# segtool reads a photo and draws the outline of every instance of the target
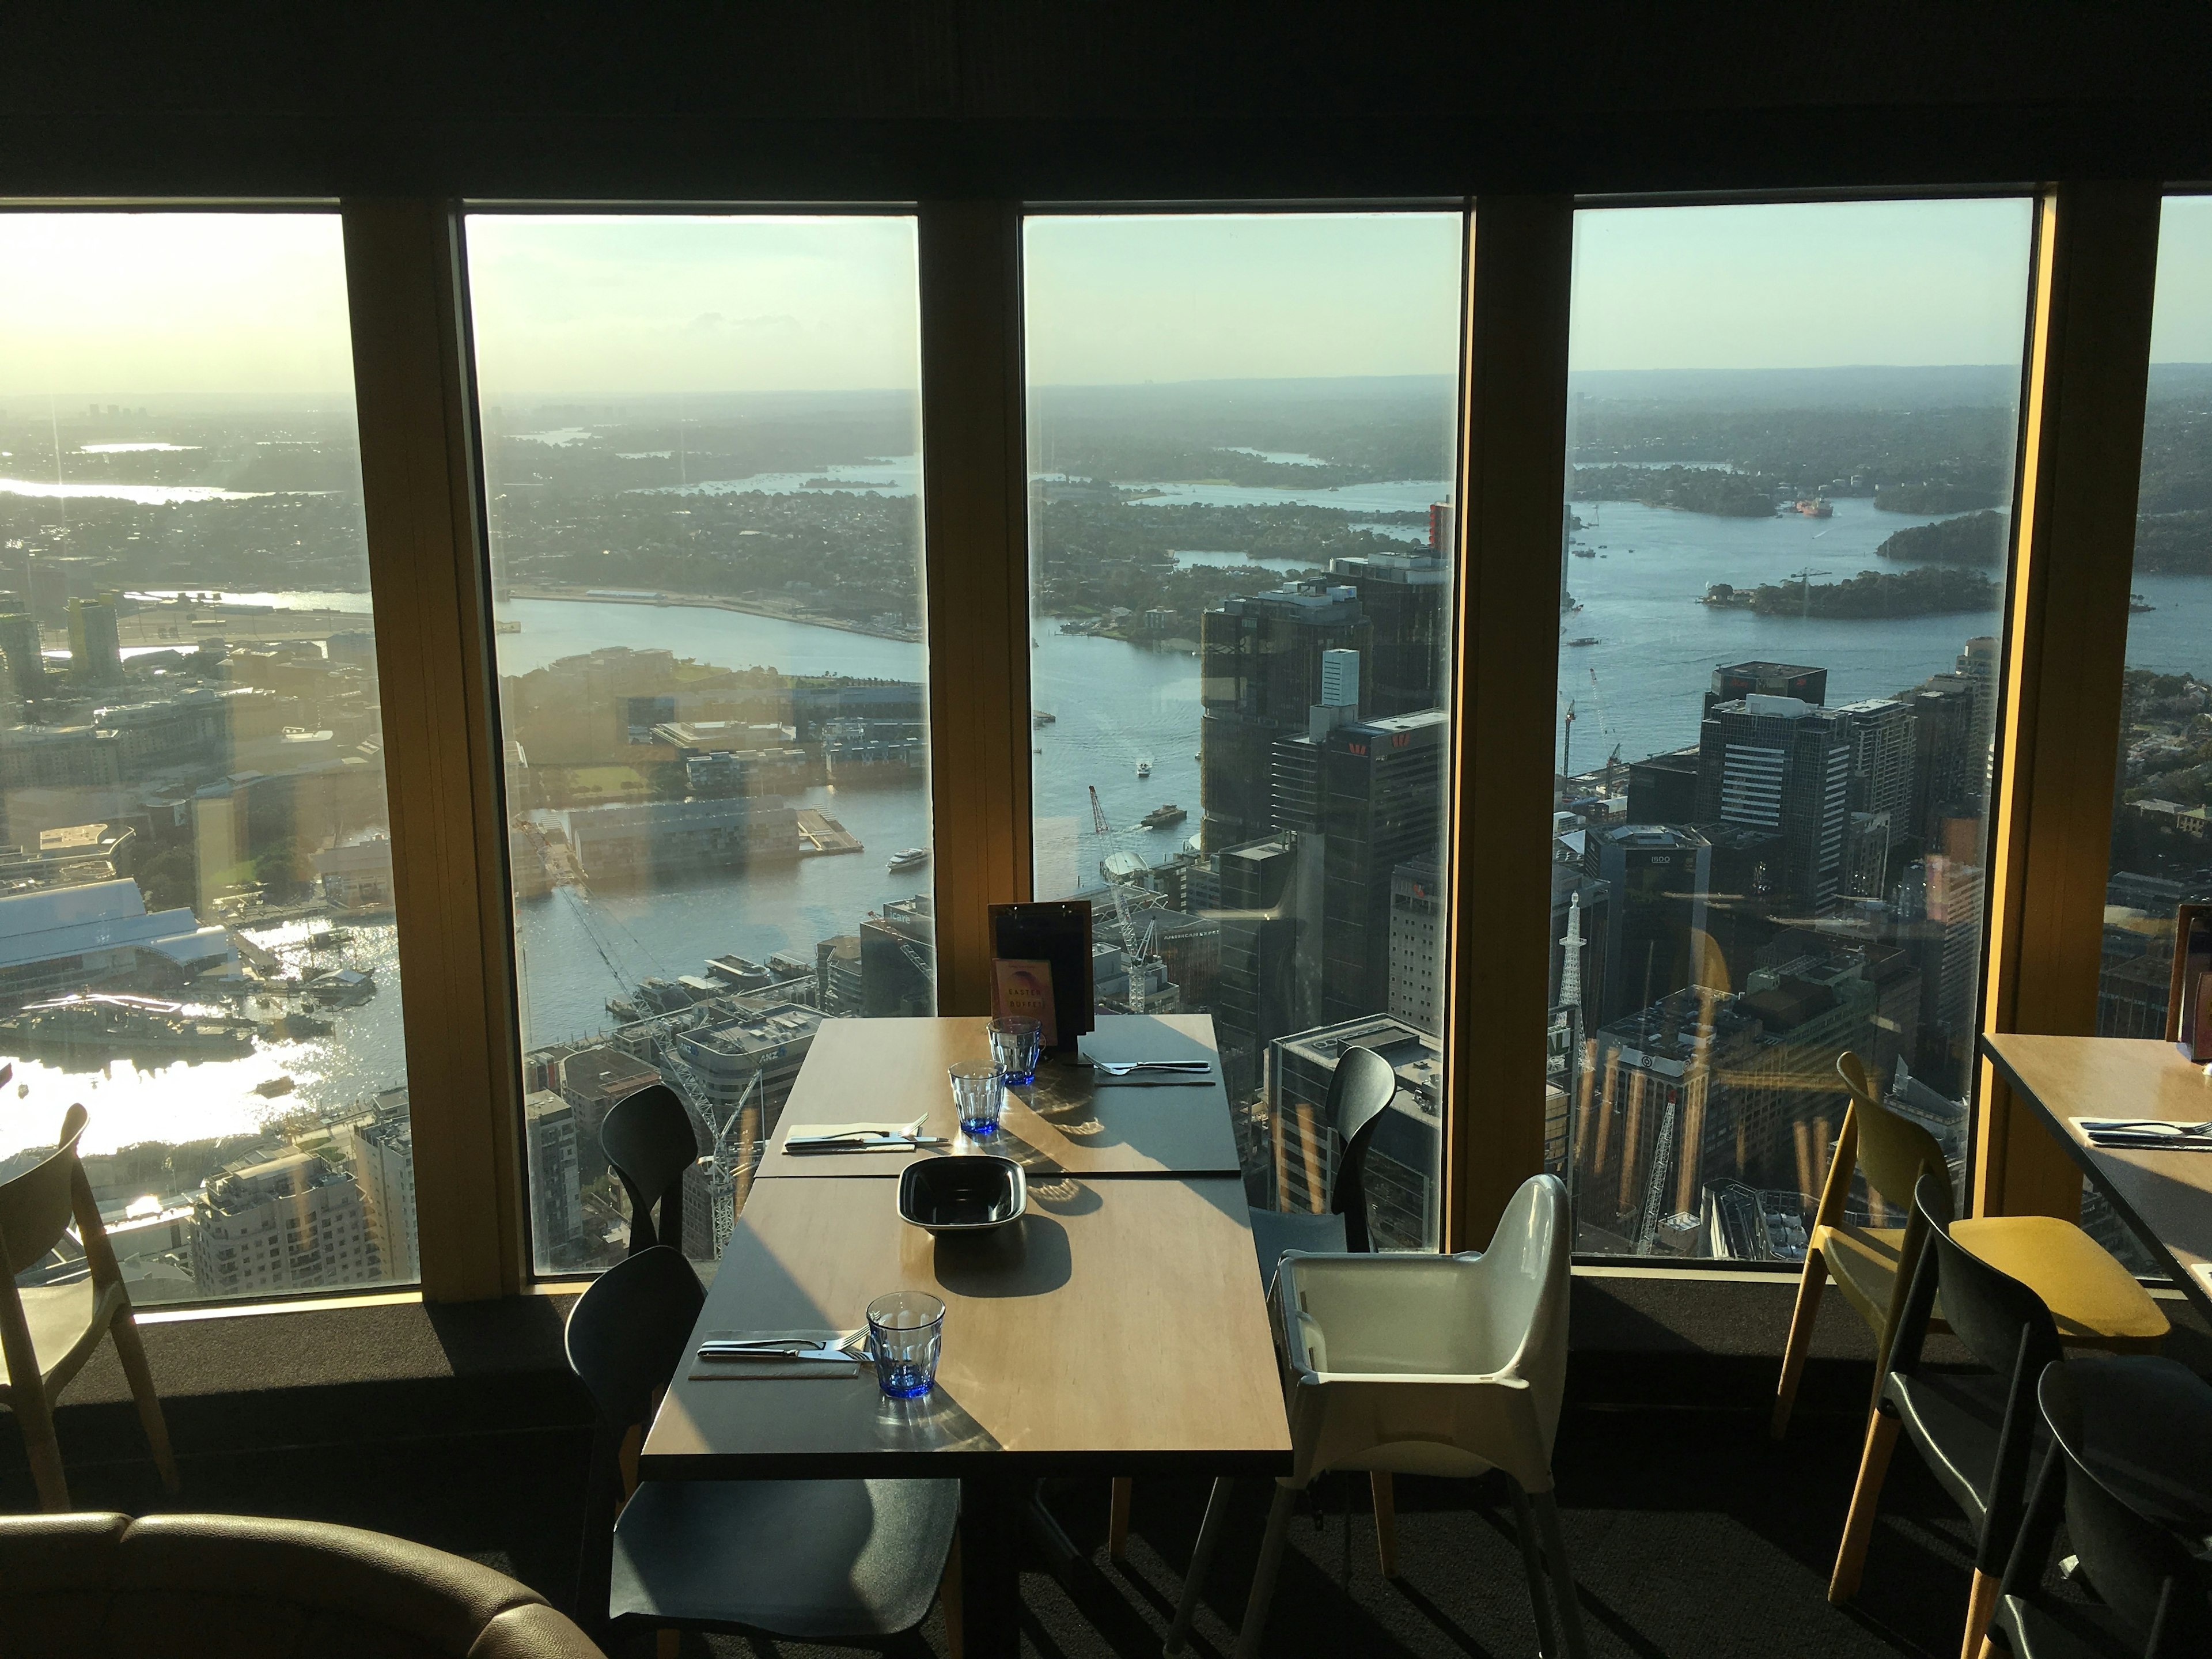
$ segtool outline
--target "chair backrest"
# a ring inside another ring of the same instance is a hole
[[[2147,1659],[2212,1653],[2212,1573],[2172,1531],[2122,1499],[2095,1471],[2104,1454],[2118,1449],[2132,1462],[2130,1442],[2142,1444],[2141,1431],[2100,1433],[2100,1418],[2111,1426],[2116,1413],[2159,1413],[2156,1391],[2133,1386],[2148,1374],[2105,1360],[2052,1364],[2041,1373],[2038,1391],[2042,1413],[2055,1440],[2054,1458],[2063,1457],[2065,1522],[2068,1540],[2098,1597],[2133,1631]],[[2088,1374],[2097,1368],[2110,1368],[2107,1376]]]
[[[1862,1058],[1847,1049],[1838,1056],[1837,1069],[1850,1092],[1851,1116],[1856,1129],[1856,1162],[1873,1191],[1901,1211],[1910,1211],[1920,1176],[1929,1172],[1943,1174],[1947,1167],[1941,1146],[1927,1129],[1884,1106],[1875,1096]]]
[[[625,1188],[630,1206],[629,1251],[632,1255],[662,1244],[683,1248],[683,1175],[702,1155],[697,1135],[684,1103],[666,1084],[653,1084],[624,1097],[608,1109],[600,1127],[601,1149]],[[659,1205],[657,1223],[652,1212]]]
[[[1375,1049],[1356,1046],[1340,1053],[1326,1103],[1327,1117],[1343,1144],[1330,1194],[1332,1212],[1344,1215],[1346,1248],[1356,1253],[1371,1249],[1363,1170],[1368,1146],[1399,1086],[1394,1066]]]
[[[73,1190],[77,1168],[77,1143],[88,1118],[84,1106],[73,1103],[66,1112],[55,1152],[30,1169],[0,1186],[0,1270],[10,1280],[43,1259],[62,1237],[74,1215]]]
[[[1521,1338],[1509,1370],[1526,1382],[1533,1394],[1547,1459],[1558,1426],[1567,1366],[1571,1255],[1574,1232],[1568,1192],[1558,1176],[1546,1174],[1530,1177],[1520,1186],[1501,1217],[1483,1260],[1490,1273],[1483,1314],[1498,1337],[1517,1326]]]
[[[684,1359],[705,1295],[696,1272],[678,1249],[659,1245],[635,1252],[599,1276],[578,1299],[569,1316],[564,1344],[568,1364],[592,1399],[595,1415],[577,1574],[576,1616],[597,1632],[605,1629],[611,1574],[614,1522],[627,1495],[623,1459],[625,1443],[653,1411],[656,1393],[669,1382]]]

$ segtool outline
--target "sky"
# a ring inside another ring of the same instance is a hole
[[[468,222],[474,325],[486,392],[525,398],[763,390],[912,387],[919,382],[915,229],[910,218],[592,218],[476,215]],[[1571,364],[1577,370],[2011,363],[2020,352],[2031,229],[2027,204],[2014,200],[1585,210],[1577,218]],[[1103,384],[1272,376],[1451,374],[1458,347],[1462,234],[1456,214],[1036,216],[1025,227],[1026,352],[1033,384]],[[347,396],[351,380],[340,226],[336,214],[111,213],[0,213],[0,399],[269,393]],[[2212,199],[2186,198],[2166,207],[2154,359],[2212,362]]]

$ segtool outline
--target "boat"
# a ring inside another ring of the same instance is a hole
[[[74,994],[24,1007],[17,1015],[0,1022],[0,1043],[21,1050],[139,1056],[173,1055],[191,1058],[237,1058],[252,1052],[254,1022],[201,1008],[131,994]]]
[[[2144,614],[2153,611],[2157,608],[2147,600],[2144,595],[2139,592],[2134,592],[2130,595],[2129,610],[2130,614]]]
[[[294,1079],[288,1074],[281,1074],[276,1077],[255,1085],[252,1091],[264,1097],[272,1098],[292,1092],[296,1086]]]
[[[1832,517],[1834,508],[1829,500],[1823,495],[1812,498],[1802,499],[1795,502],[1794,510],[1802,516],[1824,520]]]
[[[1152,763],[1149,757],[1137,760],[1135,766],[1135,775],[1140,779],[1147,778],[1152,775]]]
[[[927,848],[916,847],[902,850],[894,854],[889,861],[887,867],[891,872],[897,873],[919,868],[929,863],[931,854]]]
[[[378,987],[371,971],[346,968],[319,973],[311,972],[303,975],[300,989],[305,997],[324,1007],[357,1006],[368,1000]]]
[[[1037,710],[1032,713],[1032,726],[1038,728],[1056,723],[1056,714],[1049,711]]]
[[[1173,803],[1167,803],[1144,815],[1139,822],[1146,828],[1164,828],[1183,821],[1188,817],[1188,811]]]
[[[1584,559],[1595,559],[1597,556],[1594,550],[1583,548],[1571,549],[1571,556]]]
[[[1564,642],[1570,647],[1590,647],[1602,642],[1598,636],[1579,636],[1567,640]]]

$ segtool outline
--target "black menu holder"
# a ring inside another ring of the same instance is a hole
[[[989,907],[994,958],[1047,961],[1052,972],[1055,1042],[1051,1052],[1066,1056],[1077,1053],[1079,1036],[1094,1029],[1092,908],[1079,900],[995,905]]]

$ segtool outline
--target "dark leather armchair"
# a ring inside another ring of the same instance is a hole
[[[85,1512],[0,1517],[0,1650],[10,1659],[115,1659],[159,1652],[166,1659],[210,1659],[242,1654],[315,1659],[337,1652],[358,1659],[598,1659],[600,1652],[572,1622],[530,1589],[498,1571],[451,1554],[375,1533],[321,1523],[218,1516],[159,1516],[135,1521],[118,1513]]]

